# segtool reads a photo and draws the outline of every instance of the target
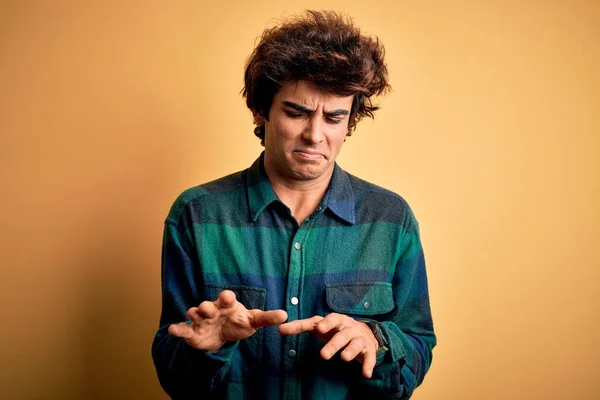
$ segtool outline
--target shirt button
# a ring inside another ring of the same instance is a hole
[[[288,355],[290,358],[294,358],[296,355],[296,351],[292,349],[288,351]]]
[[[319,206],[316,208],[316,211],[320,211],[322,208],[323,207]]]
[[[296,250],[300,250],[301,246],[302,245],[298,242],[296,242],[294,246]]]
[[[368,301],[364,303],[363,306],[365,310],[368,310],[370,306],[370,304]]]
[[[299,301],[297,297],[292,297],[290,301],[291,301],[291,304],[296,305],[300,302]]]

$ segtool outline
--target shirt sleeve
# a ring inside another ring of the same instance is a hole
[[[409,399],[416,387],[421,384],[431,364],[432,358],[432,351],[436,344],[430,305],[424,255],[420,239],[418,226],[413,214],[409,210],[404,227],[404,232],[398,251],[399,255],[394,273],[393,282],[394,310],[383,320],[377,322],[389,344],[389,349],[378,359],[371,379],[364,379],[367,391],[381,394],[381,392],[392,394],[390,398]]]
[[[163,236],[161,280],[162,284],[162,306],[159,327],[152,345],[152,354],[159,381],[165,392],[175,399],[199,398],[202,394],[213,393],[225,378],[230,365],[233,354],[236,350],[239,342],[226,343],[216,354],[195,349],[187,344],[186,340],[170,335],[167,330],[170,324],[187,321],[187,310],[191,307],[198,306],[201,301],[215,299],[203,299],[199,289],[203,290],[194,246],[192,225],[167,219]]]

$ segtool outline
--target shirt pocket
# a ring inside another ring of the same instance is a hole
[[[255,309],[264,310],[266,299],[266,289],[257,287],[238,285],[228,285],[206,284],[204,288],[205,299],[209,301],[215,301],[223,290],[230,290],[234,292],[237,300],[245,306],[248,310]]]
[[[231,382],[244,382],[249,380],[261,366],[262,362],[262,358],[264,337],[264,330],[262,327],[251,336],[245,339],[240,341],[238,349],[233,356],[229,373]],[[266,300],[266,289],[257,287],[238,285],[227,285],[205,284],[204,289],[205,299],[209,301],[215,301],[223,290],[230,290],[234,292],[237,300],[245,306],[248,310],[255,309],[265,310]]]
[[[384,314],[388,313],[394,309],[394,302],[391,282],[356,282],[354,283],[338,283],[326,285],[326,302],[329,308],[338,313],[362,316],[370,316]]]

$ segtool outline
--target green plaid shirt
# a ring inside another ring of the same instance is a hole
[[[176,200],[165,222],[162,264],[162,310],[159,327],[152,346],[152,354],[161,386],[174,399],[327,399],[408,398],[423,379],[430,365],[436,340],[433,330],[424,258],[417,223],[408,205],[400,196],[348,174],[336,165],[329,188],[317,209],[299,227],[286,205],[281,202],[268,181],[261,156],[249,169],[185,191]],[[170,336],[167,331],[168,325],[187,320],[186,311],[205,300],[214,301],[223,289],[231,289],[248,309],[286,309],[290,321],[335,312],[378,322],[389,344],[389,350],[379,355],[372,379],[363,378],[358,361],[344,362],[337,355],[327,362],[318,356],[323,343],[310,333],[284,337],[274,328],[263,328],[247,339],[226,344],[217,354],[194,350],[182,339]]]

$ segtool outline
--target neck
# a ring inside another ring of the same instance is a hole
[[[290,208],[293,216],[297,221],[299,225],[310,215],[313,213],[323,198],[331,180],[333,172],[333,166],[330,171],[315,179],[309,180],[302,180],[284,179],[276,172],[266,168],[268,177],[273,189],[283,203]]]

